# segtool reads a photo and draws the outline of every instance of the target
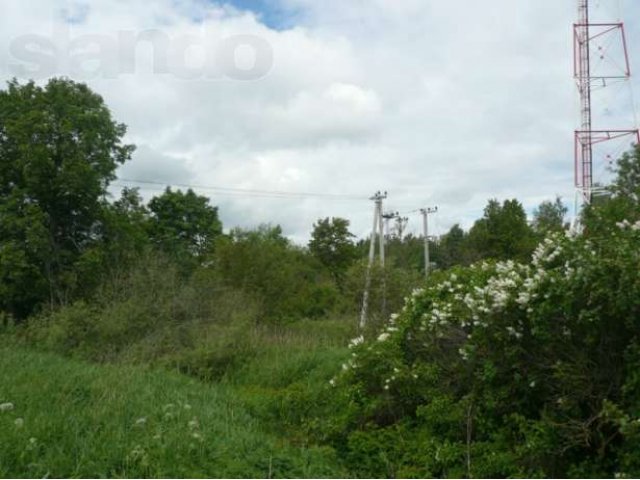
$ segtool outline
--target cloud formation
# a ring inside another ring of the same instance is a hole
[[[10,79],[25,62],[17,62],[13,46],[28,33],[49,36],[59,44],[84,38],[73,54],[85,54],[86,62],[59,62],[55,74],[80,78],[105,97],[117,120],[129,125],[128,140],[140,146],[132,162],[121,169],[121,178],[263,190],[343,194],[362,198],[277,198],[204,191],[220,209],[225,226],[254,226],[263,222],[279,223],[290,237],[304,242],[317,218],[336,215],[350,219],[354,233],[364,236],[370,227],[373,206],[365,199],[377,190],[389,191],[388,208],[407,212],[428,205],[439,205],[438,234],[457,222],[467,226],[480,215],[488,199],[518,197],[529,210],[558,193],[573,203],[573,131],[578,122],[577,95],[572,77],[571,25],[576,14],[572,1],[497,0],[490,2],[419,0],[281,0],[269,9],[264,1],[252,12],[248,1],[224,4],[203,0],[31,0],[4,0],[0,28],[0,79]],[[135,71],[106,77],[100,69],[119,46],[91,44],[86,34],[117,41],[125,31],[137,37],[144,32],[159,32],[169,40],[169,50],[194,77],[155,72],[157,43],[137,41],[132,57]],[[225,61],[248,71],[263,57],[243,44],[228,56],[220,45],[236,36],[251,36],[267,43],[273,56],[267,74],[247,82],[225,74]],[[633,122],[625,90],[610,88],[597,112],[604,121]],[[633,67],[640,65],[640,7],[624,0]],[[596,14],[605,17],[618,15],[614,0],[602,0]],[[411,216],[409,231],[421,229],[418,217]],[[205,78],[207,62],[213,62],[214,78]],[[158,193],[148,185],[141,188],[147,196]]]

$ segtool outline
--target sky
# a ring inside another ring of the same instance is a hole
[[[573,77],[572,28],[577,12],[575,0],[322,0],[234,0],[226,3],[209,0],[4,0],[0,22],[0,80],[34,78],[39,84],[56,75],[84,82],[104,97],[115,119],[129,126],[126,140],[138,146],[132,160],[119,169],[114,196],[123,185],[138,186],[146,198],[159,194],[165,185],[192,186],[218,206],[225,228],[251,228],[263,223],[280,224],[285,234],[300,244],[307,241],[314,222],[323,217],[347,217],[356,236],[365,237],[372,227],[373,203],[368,199],[377,191],[387,191],[385,210],[398,211],[409,217],[408,232],[420,233],[422,225],[417,208],[438,206],[430,234],[444,234],[454,223],[469,228],[491,198],[520,200],[530,214],[540,202],[560,196],[573,211],[573,133],[579,122],[578,95]],[[593,0],[593,19],[609,21],[625,20],[633,70],[640,73],[640,4],[635,0]],[[626,85],[612,85],[594,94],[596,124],[607,128],[634,127],[633,100]],[[620,57],[615,38],[603,38],[604,66],[614,68]],[[630,145],[626,140],[601,153],[614,155]],[[596,158],[595,172],[604,177],[606,158]],[[629,84],[640,93],[639,76]]]

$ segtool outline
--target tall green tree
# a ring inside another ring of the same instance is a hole
[[[222,225],[218,217],[218,208],[210,205],[207,197],[198,195],[190,189],[185,193],[180,190],[172,191],[169,186],[162,195],[152,198],[148,205],[150,213],[149,228],[149,234],[152,242],[159,248],[180,261],[186,266],[193,266],[195,261],[210,251],[215,240],[222,232]]]
[[[515,199],[507,200],[501,204],[494,199],[489,201],[484,211],[484,216],[475,222],[469,233],[468,244],[475,259],[487,258],[502,259],[513,259],[524,260],[528,259],[535,245],[535,237],[532,229],[528,224],[526,214],[521,203]]]
[[[466,245],[466,239],[467,235],[459,224],[454,224],[447,233],[440,237],[439,243],[436,249],[440,265],[439,266],[443,268],[449,268],[455,265],[466,265],[469,261]]]
[[[387,239],[386,246],[386,250],[385,254],[391,264],[398,268],[415,272],[424,272],[424,242],[422,237],[415,236],[410,233],[401,237],[398,235],[394,235]],[[436,263],[436,252],[432,245],[432,260]]]
[[[32,82],[20,84],[14,79],[0,95],[0,308],[18,317],[27,316],[40,303],[46,300],[53,305],[67,302],[82,279],[78,278],[75,266],[86,251],[99,241],[100,214],[109,182],[114,179],[116,167],[129,159],[135,147],[122,143],[127,127],[114,121],[102,98],[85,85],[62,79],[52,79],[43,88]]]
[[[341,286],[346,272],[353,263],[357,257],[357,253],[355,245],[353,241],[354,236],[349,230],[349,221],[343,218],[328,218],[318,220],[313,226],[313,229],[308,246],[311,253],[315,257],[327,268],[338,285]]]
[[[149,211],[142,199],[137,188],[124,188],[119,199],[105,206],[103,228],[105,259],[108,264],[126,268],[132,261],[136,260],[149,245],[150,241],[146,228],[149,221]]]
[[[533,227],[536,232],[541,235],[545,235],[552,232],[562,231],[568,227],[564,220],[567,213],[568,209],[563,203],[560,197],[556,197],[555,201],[543,201],[534,212]]]

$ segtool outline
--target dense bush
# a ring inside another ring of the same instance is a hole
[[[337,412],[324,421],[322,433],[331,439],[356,474],[369,476],[584,477],[638,476],[640,472],[640,375],[640,209],[640,146],[617,161],[617,176],[605,197],[598,198],[582,212],[582,233],[562,232],[561,224],[536,248],[529,263],[483,261],[468,267],[436,272],[424,287],[414,291],[398,314],[393,314],[373,338],[356,337],[351,343],[351,359],[343,365],[341,373],[330,381]],[[556,225],[561,217],[561,204],[557,202]]]
[[[223,285],[243,291],[260,305],[260,320],[271,324],[284,323],[305,318],[318,318],[339,310],[341,302],[340,293],[328,270],[304,249],[296,246],[283,236],[280,227],[262,226],[258,229],[249,231],[238,229],[234,229],[228,237],[222,238],[218,241],[210,263],[211,269],[217,273]]]
[[[338,394],[349,397],[351,409],[332,425],[334,441],[343,447],[347,459],[359,474],[375,476],[604,476],[640,474],[640,456],[636,451],[640,436],[640,261],[640,223],[636,218],[610,226],[608,239],[556,235],[544,241],[535,252],[531,264],[486,262],[436,275],[424,289],[414,291],[399,315],[393,315],[376,340],[354,342],[352,358],[336,381]]]
[[[383,268],[376,263],[370,269],[371,281],[369,294],[368,323],[373,329],[378,328],[382,325],[390,312],[398,311],[402,306],[405,298],[416,286],[421,284],[424,277],[416,271],[387,265]],[[367,261],[363,259],[352,266],[347,272],[344,284],[344,293],[347,307],[354,318],[359,315],[362,305],[367,267]]]
[[[134,267],[114,276],[100,288],[91,303],[80,301],[33,319],[22,333],[28,341],[42,348],[95,361],[117,361],[133,363],[148,363],[166,365],[205,378],[216,378],[224,374],[227,370],[250,358],[249,336],[245,333],[254,327],[257,317],[257,307],[246,295],[222,285],[214,274],[204,268],[186,280],[173,262],[156,255],[145,257]]]

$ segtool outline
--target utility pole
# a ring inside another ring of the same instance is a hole
[[[396,229],[398,236],[399,240],[402,241],[404,232],[409,220],[408,217],[401,217],[398,213],[396,216]]]
[[[385,229],[385,235],[387,239],[390,239],[390,227],[389,229],[390,220],[394,219],[400,214],[397,212],[387,212],[382,215],[383,219],[384,219]]]
[[[385,256],[386,244],[383,242],[380,249],[381,253],[381,262],[382,270],[381,274],[382,276],[381,280],[382,288],[382,306],[381,310],[383,317],[386,317],[387,311],[386,282],[386,272],[384,268],[385,264]],[[390,241],[391,239],[389,226],[390,220],[397,218],[399,216],[399,212],[388,212],[382,215],[385,225],[385,235],[386,241]]]
[[[359,325],[361,329],[366,325],[368,309],[369,294],[371,282],[371,271],[375,258],[375,251],[376,235],[379,235],[380,259],[381,266],[384,267],[384,242],[383,219],[383,200],[387,198],[387,192],[382,193],[378,190],[370,200],[374,201],[374,215],[372,232],[370,242],[369,257],[369,261],[366,273],[365,287]]]
[[[438,210],[438,206],[432,208],[430,207],[420,209],[421,214],[423,215],[424,243],[424,249],[425,271],[425,278],[428,278],[429,274],[430,266],[429,243],[428,226],[428,215],[436,213]]]

